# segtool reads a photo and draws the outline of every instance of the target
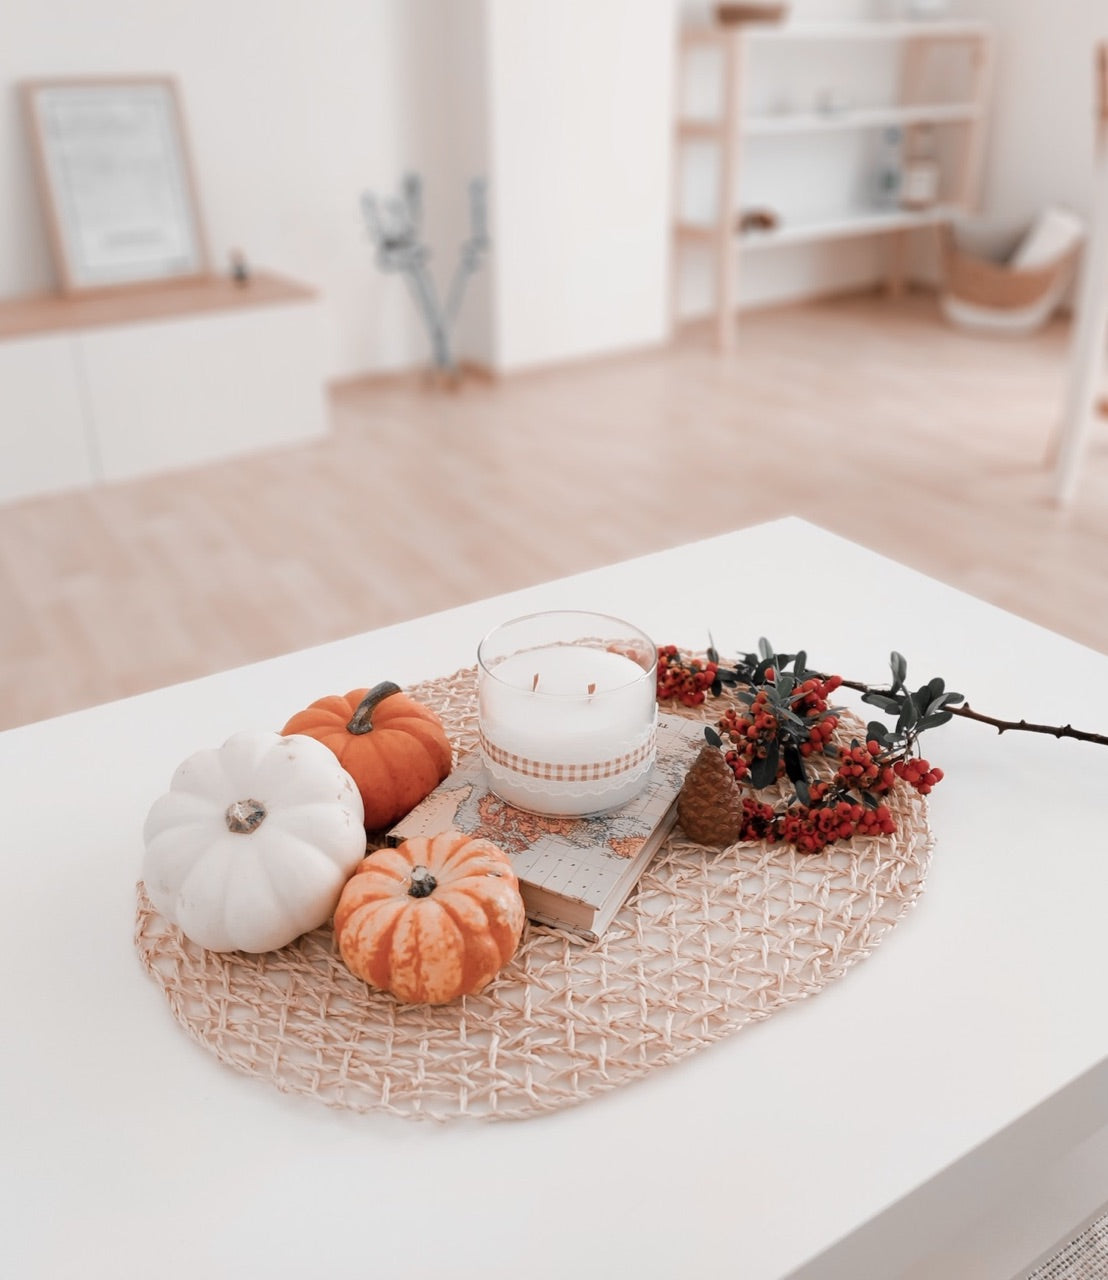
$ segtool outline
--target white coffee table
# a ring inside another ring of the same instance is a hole
[[[954,722],[933,735],[927,753],[948,775],[933,795],[934,861],[922,902],[871,957],[834,986],[674,1068],[572,1110],[524,1123],[433,1125],[338,1113],[235,1074],[188,1040],[139,966],[131,940],[143,818],[181,758],[242,728],[274,728],[312,698],[388,678],[407,683],[472,664],[478,639],[496,623],[531,610],[584,607],[628,617],[662,641],[702,649],[710,629],[724,655],[743,651],[765,633],[783,650],[806,645],[813,666],[882,682],[890,647],[902,650],[917,678],[938,674],[992,714],[1108,730],[1108,659],[792,518],[0,734],[3,864],[0,1275],[24,1278],[289,1276],[560,1277],[892,1278],[1030,1162],[1048,1160],[1108,1120],[1108,929],[1108,748]]]

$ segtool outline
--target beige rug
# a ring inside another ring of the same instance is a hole
[[[600,943],[586,945],[560,932],[529,925],[517,955],[484,992],[444,1007],[405,1006],[366,987],[343,967],[326,926],[267,956],[211,953],[193,945],[156,912],[139,885],[135,940],[143,965],[164,992],[171,1012],[187,1033],[228,1066],[266,1080],[279,1090],[311,1096],[332,1107],[424,1118],[522,1118],[566,1107],[626,1084],[688,1056],[826,987],[874,949],[921,894],[932,847],[924,801],[913,791],[889,797],[898,833],[804,856],[784,846],[739,845],[722,852],[694,845],[678,832],[668,840]],[[438,710],[458,751],[472,749],[475,737],[475,673],[468,669],[409,691]],[[681,713],[714,722],[721,703]]]
[[[1021,1274],[1020,1280],[1070,1280],[1106,1280],[1108,1276],[1108,1209],[1101,1209],[1072,1239],[1052,1252],[1048,1258],[1034,1265],[1033,1270]]]

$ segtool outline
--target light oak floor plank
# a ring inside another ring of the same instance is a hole
[[[786,514],[797,514],[1105,652],[1108,646],[1108,424],[1094,437],[1074,506],[1054,509],[1042,459],[1060,407],[1069,329],[1060,322],[1029,341],[969,337],[942,324],[933,297],[912,296],[896,302],[872,296],[814,303],[744,316],[735,355],[717,356],[708,329],[691,331],[672,348],[488,382],[470,381],[455,393],[430,388],[417,376],[346,385],[333,393],[334,434],[319,443],[69,495],[0,506],[0,727],[8,727],[348,635],[473,599]]]

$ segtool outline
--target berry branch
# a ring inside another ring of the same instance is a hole
[[[834,841],[893,832],[895,825],[885,798],[904,785],[926,796],[943,777],[917,750],[920,734],[960,716],[992,725],[1000,732],[1023,730],[1108,744],[1108,738],[1065,726],[1044,726],[999,720],[970,709],[962,694],[946,690],[942,677],[934,677],[914,690],[907,687],[907,661],[896,651],[891,656],[892,683],[881,688],[810,670],[806,653],[778,654],[764,637],[757,653],[746,654],[732,666],[723,665],[712,643],[703,659],[686,657],[673,645],[658,648],[658,698],[695,706],[730,687],[733,703],[704,735],[722,758],[721,764],[698,770],[696,786],[712,791],[700,808],[711,817],[700,836],[688,829],[698,810],[697,797],[685,805],[682,820],[688,834],[704,843],[732,843],[737,840],[787,841],[803,852],[815,853]],[[844,740],[839,707],[829,705],[829,697],[841,686],[861,692],[863,701],[895,719],[893,727],[875,719],[865,726],[865,740]],[[740,795],[740,787],[759,792],[778,783],[786,784],[782,800],[769,803],[755,795]],[[811,772],[815,757],[827,761],[818,775]]]
[[[973,720],[996,728],[999,735],[1009,731],[1024,731],[1046,734],[1059,738],[1066,737],[1108,746],[1108,736],[1078,729],[1069,724],[1061,726],[1031,723],[1023,719],[1016,721],[1003,720],[974,710],[967,704],[948,708],[952,715]],[[842,686],[865,694],[876,691],[874,687],[858,682],[843,679]]]
[[[665,646],[659,650],[660,660],[673,664],[664,694],[662,690],[662,672],[659,670],[659,698],[677,698],[686,705],[700,705],[708,692],[718,696],[722,686],[750,681],[757,670],[758,655],[748,654],[731,669],[721,667],[714,647],[709,647],[707,661],[679,659],[676,646]],[[960,705],[946,705],[950,714],[995,727],[999,735],[1011,731],[1032,732],[1108,746],[1108,735],[1077,729],[1068,723],[1062,726],[1000,719],[975,710],[967,703]],[[836,676],[841,686],[864,694],[887,693],[887,689]],[[830,678],[824,673],[809,671],[810,675],[823,680]],[[676,666],[684,673],[671,674]],[[781,655],[781,659],[788,659],[790,655]]]

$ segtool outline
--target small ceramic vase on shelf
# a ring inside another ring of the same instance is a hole
[[[932,207],[938,200],[940,185],[940,168],[936,150],[934,130],[927,125],[912,131],[908,148],[908,155],[903,168],[900,199],[902,206],[907,209],[920,210]]]

